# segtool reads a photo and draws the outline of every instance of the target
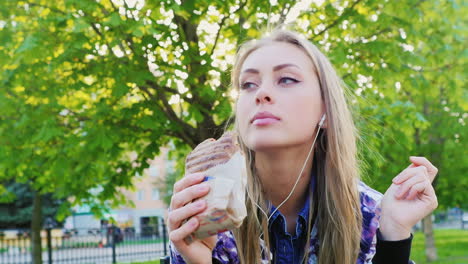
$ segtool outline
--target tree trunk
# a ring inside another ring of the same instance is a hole
[[[434,261],[437,260],[437,250],[436,250],[434,237],[432,219],[432,214],[429,214],[429,215],[424,218],[423,218],[422,222],[423,226],[423,230],[425,237],[425,248],[426,258],[428,262]]]
[[[422,226],[425,237],[425,247],[426,259],[429,261],[433,261],[437,259],[437,253],[433,231],[432,218],[432,214],[429,214],[429,215],[422,219]],[[421,132],[419,128],[416,128],[415,131],[414,140],[415,138],[416,149],[421,149],[422,145],[421,141],[420,132]],[[425,107],[423,112],[427,115],[427,108]],[[435,185],[436,183],[434,180],[433,185],[435,189]],[[434,160],[431,161],[434,162]],[[421,153],[416,153],[419,154]],[[420,155],[423,156],[425,155]]]
[[[32,256],[33,264],[42,264],[42,251],[41,240],[42,218],[42,198],[41,194],[36,191],[34,193],[33,203],[32,218],[31,227],[32,249]]]

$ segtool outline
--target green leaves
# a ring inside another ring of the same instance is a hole
[[[109,18],[108,23],[109,26],[116,27],[118,26],[124,22],[121,18],[121,15],[118,13],[112,13]]]
[[[161,147],[173,142],[172,157],[180,162],[168,185],[183,173],[183,160],[189,150],[208,136],[218,138],[223,131],[223,126],[232,113],[235,99],[230,96],[230,70],[237,47],[250,38],[261,36],[263,28],[273,28],[275,24],[285,20],[297,1],[284,0],[275,5],[259,2],[241,2],[242,7],[235,1],[183,1],[181,6],[175,1],[146,1],[144,5],[126,6],[127,2],[69,0],[62,2],[31,0],[28,9],[18,1],[8,1],[0,6],[0,83],[3,87],[0,91],[0,182],[13,179],[29,182],[35,190],[55,190],[59,197],[76,197],[76,203],[85,202],[96,203],[96,208],[120,201],[116,195],[118,187],[129,186],[135,173],[148,166],[145,160],[154,157]],[[453,184],[465,169],[462,162],[452,165],[451,158],[464,156],[462,145],[466,131],[467,94],[462,88],[466,86],[465,64],[467,56],[463,35],[466,26],[461,19],[467,8],[458,1],[446,2],[442,1],[367,1],[351,2],[331,1],[318,6],[314,3],[299,10],[297,17],[291,18],[297,30],[313,41],[330,59],[344,79],[355,99],[356,121],[362,135],[360,146],[362,157],[368,165],[364,172],[380,191],[385,190],[391,178],[407,166],[407,155],[428,155],[440,169],[441,203],[447,206],[466,201],[466,196],[453,198],[444,188],[462,188]],[[127,158],[130,152],[138,153],[137,162]],[[99,195],[92,194],[89,189],[104,188]]]
[[[16,53],[21,53],[26,51],[30,51],[34,49],[38,44],[37,41],[38,41],[36,37],[33,35],[28,35],[26,38],[16,51]]]

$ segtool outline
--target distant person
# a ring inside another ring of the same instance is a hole
[[[122,231],[120,227],[114,227],[115,232],[115,236],[114,236],[116,239],[116,244],[122,242],[123,242],[123,240],[124,236]]]

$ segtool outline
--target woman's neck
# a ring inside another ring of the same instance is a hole
[[[272,153],[260,152],[255,152],[255,161],[257,172],[265,192],[266,198],[277,208],[287,197],[291,191],[303,166],[311,146],[306,146],[277,151]],[[302,208],[308,196],[307,194],[309,189],[310,177],[312,168],[313,152],[312,152],[301,175],[298,183],[292,195],[278,210],[288,219],[295,219]]]

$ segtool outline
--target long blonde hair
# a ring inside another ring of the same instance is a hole
[[[239,76],[242,65],[247,57],[254,51],[263,46],[278,42],[290,43],[304,51],[310,58],[315,67],[320,86],[322,98],[325,105],[327,120],[327,126],[325,130],[320,131],[314,151],[314,156],[316,160],[317,180],[316,194],[310,196],[310,207],[307,231],[307,241],[304,251],[303,261],[307,262],[309,256],[310,238],[313,225],[311,216],[316,215],[319,244],[318,263],[323,264],[338,264],[355,263],[357,259],[360,245],[362,225],[362,214],[360,208],[358,185],[359,174],[356,156],[356,139],[357,135],[350,110],[347,105],[342,82],[326,56],[321,53],[315,45],[290,30],[277,29],[267,36],[259,40],[253,40],[242,45],[237,55],[231,76],[234,89],[239,89]],[[239,135],[238,140],[246,156],[248,172],[246,203],[248,214],[241,227],[233,231],[236,241],[240,262],[246,264],[259,263],[263,254],[270,254],[268,227],[267,219],[257,207],[257,203],[267,213],[268,207],[260,180],[256,177],[255,162],[255,153],[246,147]],[[260,242],[260,236],[265,244],[266,252],[262,252]]]

